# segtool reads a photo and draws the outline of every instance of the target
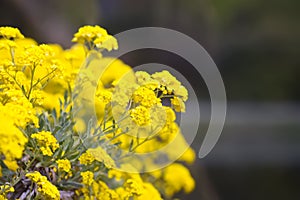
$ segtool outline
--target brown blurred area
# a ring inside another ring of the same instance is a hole
[[[281,1],[277,0],[231,0],[227,1],[217,0],[151,0],[88,0],[84,1],[76,0],[0,0],[0,26],[8,25],[20,28],[25,35],[34,38],[41,43],[58,43],[70,48],[72,36],[80,26],[87,24],[98,24],[104,27],[112,34],[138,27],[155,26],[173,29],[188,35],[197,41],[207,50],[218,66],[224,81],[228,98],[228,114],[223,133],[215,148],[206,158],[197,160],[196,164],[190,167],[194,177],[197,181],[197,187],[194,192],[182,199],[201,199],[205,200],[216,199],[243,199],[247,200],[272,199],[300,199],[299,185],[300,175],[300,92],[299,88],[300,72],[300,61],[299,57],[300,41],[300,1],[296,0]],[[190,66],[186,61],[166,52],[151,50],[146,50],[127,55],[123,58],[129,65],[134,66],[145,63],[158,62],[169,65],[189,75],[193,73]],[[209,96],[203,79],[199,78],[190,81],[203,102],[201,109],[204,121],[200,123],[200,128],[198,136],[192,146],[198,151],[207,128],[209,113]]]

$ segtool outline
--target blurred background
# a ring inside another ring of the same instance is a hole
[[[71,38],[80,26],[87,24],[98,24],[108,29],[112,35],[133,28],[148,26],[157,26],[173,29],[188,35],[197,41],[206,49],[218,66],[225,84],[228,100],[228,112],[224,130],[217,144],[211,153],[203,159],[197,159],[196,164],[191,167],[191,171],[197,182],[197,187],[193,193],[183,199],[201,199],[205,200],[218,199],[242,199],[246,200],[269,199],[300,199],[300,92],[299,88],[300,72],[300,61],[299,57],[300,41],[300,1],[296,0],[283,1],[279,0],[224,0],[154,0],[150,1],[144,0],[135,1],[131,0],[61,0],[0,0],[0,25],[10,25],[20,28],[24,35],[35,38],[39,43],[58,43],[67,48],[71,46]],[[202,118],[199,133],[193,144],[194,149],[198,152],[207,127],[210,113],[208,92],[201,77],[194,77],[192,67],[185,60],[167,52],[149,49],[131,53],[122,57],[125,62],[132,66],[153,62],[162,63],[173,67],[188,77],[200,100]]]

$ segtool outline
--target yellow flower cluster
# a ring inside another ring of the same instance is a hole
[[[109,35],[105,29],[100,27],[100,26],[95,25],[97,26],[85,26],[79,29],[79,31],[75,34],[73,39],[71,40],[74,42],[87,45],[89,49],[92,49],[96,47],[99,49],[108,49],[106,50],[110,51],[113,49],[117,49],[118,47],[117,41],[113,36]]]
[[[41,151],[42,151],[42,154],[48,156],[52,156],[55,151],[59,148],[59,144],[58,144],[56,139],[52,134],[51,132],[47,131],[40,131],[42,132],[32,134],[31,137],[32,138],[37,140],[39,146]]]
[[[195,158],[195,153],[187,144],[176,122],[176,112],[184,112],[188,94],[186,88],[173,76],[167,71],[158,72],[151,74],[141,71],[133,73],[131,67],[116,58],[106,58],[101,55],[102,50],[110,51],[118,48],[117,40],[100,26],[84,26],[79,29],[72,40],[76,44],[69,49],[63,49],[60,45],[48,44],[39,44],[32,39],[24,37],[18,29],[10,27],[0,27],[0,156],[1,160],[0,173],[0,199],[15,199],[26,196],[27,199],[54,199],[151,200],[171,199],[174,194],[181,191],[188,193],[192,191],[195,184],[187,168],[180,164],[175,163],[165,168],[151,173],[139,174],[138,171],[142,169],[147,170],[159,166],[155,163],[158,157],[192,163]],[[141,161],[132,156],[133,166],[127,163],[125,158],[136,153],[149,153],[166,146],[165,152]],[[73,110],[77,97],[87,109]],[[98,119],[94,122],[87,111],[91,108],[95,108]],[[80,99],[77,95],[78,89],[82,94]],[[23,185],[14,189],[11,185]],[[27,183],[29,178],[32,182],[31,187]],[[125,173],[132,170],[137,173]],[[20,192],[18,188],[27,188]]]
[[[90,171],[85,171],[87,172],[82,172],[80,173],[82,177],[82,183],[89,186],[94,182],[94,174]]]
[[[20,39],[24,38],[24,37],[19,30],[19,29],[11,27],[0,27],[0,36],[6,39]]]
[[[160,194],[158,190],[150,183],[144,181],[141,176],[137,173],[128,173],[120,171],[115,169],[111,169],[108,173],[108,177],[110,178],[114,178],[116,181],[120,181],[124,180],[122,185],[119,187],[115,189],[115,191],[119,197],[119,199],[130,200],[128,199],[141,200],[160,200],[162,199]],[[135,168],[130,165],[126,164],[121,166],[122,171],[123,170],[133,169]]]
[[[8,116],[8,114],[5,109],[0,109],[0,145],[0,155],[2,155],[5,157],[3,161],[9,169],[14,170],[16,170],[18,167],[16,160],[21,158],[23,153],[24,147],[27,141],[27,139],[23,134],[14,124],[14,123],[13,119]]]
[[[97,184],[96,181],[93,185],[93,191],[98,191],[95,196],[96,196],[96,199],[103,200],[116,200],[120,199],[117,193],[113,190],[109,188],[105,182],[99,181]]]
[[[140,87],[135,91],[134,90],[133,97],[133,101],[136,103],[138,103],[143,106],[149,108],[153,106],[153,105],[160,104],[161,100],[159,97],[158,99],[154,91],[146,87],[142,87],[144,86]]]
[[[27,125],[31,123],[37,126],[38,124],[38,119],[36,115],[36,111],[33,106],[19,91],[12,89],[3,93],[2,92],[4,99],[5,97],[7,101],[4,106],[0,105],[1,109],[2,110],[7,113],[8,117],[9,116],[16,126],[25,128],[24,127]]]
[[[132,196],[140,196],[142,193],[142,185],[137,181],[133,179],[127,179],[124,184],[123,186],[126,192],[128,193],[126,198],[128,198]]]
[[[52,183],[47,180],[47,177],[44,176],[39,173],[40,172],[34,171],[36,172],[27,173],[26,176],[27,177],[33,181],[37,186],[37,191],[42,195],[43,199],[59,200],[60,198],[60,194],[57,188]]]
[[[143,106],[139,106],[135,108],[130,111],[130,115],[132,119],[138,126],[142,126],[146,125],[150,123],[150,114],[149,110],[145,107]]]
[[[106,151],[100,146],[96,148],[94,148],[88,149],[87,152],[91,154],[95,159],[96,160],[103,163],[107,168],[111,168],[116,167],[114,160],[110,157]]]
[[[57,165],[58,165],[58,169],[63,171],[66,172],[70,172],[71,168],[71,164],[69,160],[65,159],[60,159],[56,161]]]
[[[84,153],[79,157],[80,164],[87,165],[91,164],[95,159],[95,157],[88,151]]]
[[[163,171],[162,179],[164,180],[164,186],[162,187],[164,190],[165,194],[169,197],[173,196],[176,192],[178,192],[183,189],[186,193],[187,193],[191,192],[194,188],[195,186],[195,182],[191,176],[189,171],[182,165],[177,163],[173,163],[165,168]]]
[[[107,168],[111,168],[116,166],[114,161],[100,145],[99,147],[95,148],[91,148],[89,149],[79,157],[79,160],[81,164],[88,165],[92,163],[96,160],[104,164]]]
[[[111,102],[112,98],[112,92],[105,90],[98,90],[96,94],[96,96],[100,102],[101,101],[103,104],[107,104]]]
[[[156,117],[153,109],[156,109],[155,112],[164,106],[162,104],[162,99],[169,99],[172,105],[174,110],[178,112],[185,112],[185,102],[188,97],[188,93],[185,87],[173,76],[165,70],[161,72],[157,72],[151,75],[146,72],[136,72],[134,79],[126,78],[118,83],[115,91],[113,97],[112,102],[115,104],[114,109],[117,110],[119,105],[120,108],[118,112],[121,116],[126,110],[127,105],[131,102],[131,106],[130,115],[133,121],[139,126],[144,126],[152,122],[154,127],[158,125],[157,122],[161,121],[161,119],[155,119]],[[131,122],[126,121],[127,125]],[[157,117],[160,117],[164,114],[161,114]]]
[[[122,132],[127,132],[127,135],[122,135],[114,140],[120,142],[123,149],[127,149],[131,146],[134,151],[140,153],[146,153],[155,151],[165,146],[169,146],[164,151],[165,156],[171,159],[178,159],[190,163],[194,162],[195,156],[194,151],[189,146],[182,135],[178,126],[175,121],[176,117],[175,112],[185,112],[185,103],[188,97],[188,91],[176,78],[167,71],[166,70],[152,74],[138,70],[133,77],[125,77],[117,84],[112,98],[113,106],[113,114],[115,118],[119,118],[123,120],[118,124]],[[123,118],[127,111],[129,114],[130,118]],[[153,164],[147,163],[146,168],[149,166],[153,166]],[[144,145],[139,145],[142,141]],[[143,141],[150,140],[144,143],[143,142]],[[171,143],[172,145],[167,145]]]
[[[6,196],[7,194],[7,193],[16,191],[13,189],[15,188],[8,185],[3,185],[1,186],[0,187],[0,200],[7,200]]]
[[[93,177],[94,176],[92,172],[86,171],[88,172],[82,172],[81,174],[83,181],[82,179],[82,183],[88,186],[88,188],[83,188],[76,192],[79,193],[77,194],[83,193],[84,197],[84,199],[92,200],[96,199],[97,200],[118,200],[120,199],[118,194],[113,190],[109,188],[105,182],[101,181],[95,181]]]

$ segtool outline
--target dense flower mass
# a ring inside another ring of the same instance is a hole
[[[72,40],[76,44],[69,49],[63,49],[59,44],[39,44],[35,41],[24,36],[16,27],[0,27],[0,157],[0,199],[51,199],[148,200],[172,199],[177,192],[190,193],[196,185],[186,165],[194,162],[195,154],[185,140],[176,121],[176,112],[184,112],[188,94],[186,88],[171,74],[166,70],[152,74],[142,71],[133,72],[130,67],[118,59],[102,56],[101,52],[114,50],[118,48],[117,40],[100,26],[84,26],[79,29]],[[163,168],[167,160],[176,162]],[[96,114],[91,118],[90,111]],[[149,155],[144,157],[139,155]]]
[[[19,30],[19,29],[11,27],[0,27],[0,36],[6,39],[23,39],[24,37]]]
[[[45,199],[58,200],[60,199],[60,194],[57,188],[52,183],[48,181],[46,177],[41,175],[39,172],[35,171],[36,172],[27,173],[26,176],[27,177],[35,183],[37,187],[37,190]]]
[[[12,170],[16,170],[18,167],[16,160],[22,158],[24,148],[26,143],[27,143],[27,139],[19,129],[14,125],[14,121],[9,117],[5,111],[1,109],[0,112],[0,120],[1,118],[0,125],[0,154],[4,157],[3,161],[8,168]]]
[[[31,135],[31,138],[36,139],[38,143],[38,147],[39,146],[41,151],[43,155],[48,156],[52,156],[56,149],[60,147],[59,146],[56,139],[52,134],[51,132],[45,131],[41,131],[43,132],[36,133]]]
[[[82,183],[88,186],[90,186],[94,181],[94,175],[91,171],[87,171],[85,172],[81,172],[82,179]]]
[[[74,42],[80,43],[83,44],[87,44],[87,47],[91,49],[95,48],[102,49],[100,48],[106,49],[110,51],[113,49],[117,49],[118,45],[116,40],[113,36],[109,35],[105,29],[99,26],[83,26],[85,27],[81,27],[72,40]]]
[[[58,169],[63,171],[66,172],[70,172],[71,166],[71,164],[69,160],[65,159],[60,159],[56,161],[57,165],[58,165]]]

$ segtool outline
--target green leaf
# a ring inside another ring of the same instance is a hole
[[[84,186],[80,183],[73,181],[68,181],[64,183],[61,184],[64,186],[70,186],[74,188],[80,188]]]

